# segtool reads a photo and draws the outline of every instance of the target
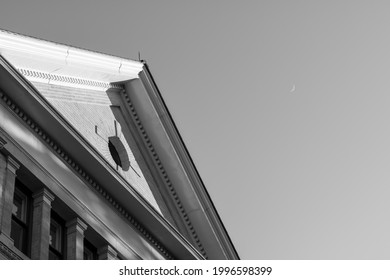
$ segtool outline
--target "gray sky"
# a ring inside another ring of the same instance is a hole
[[[383,1],[113,1],[71,0],[64,1],[42,0],[34,1],[2,0],[0,6],[0,28],[28,35],[116,55],[136,59],[139,51],[148,64],[205,184],[242,259],[390,259],[390,244],[390,117],[390,5]]]

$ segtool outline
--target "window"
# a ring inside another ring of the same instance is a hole
[[[54,212],[52,210],[51,217],[50,229],[49,242],[49,258],[50,260],[54,260],[63,259],[64,253],[64,223],[62,219]]]
[[[12,214],[11,229],[11,237],[14,241],[14,246],[22,252],[28,256],[28,248],[30,229],[29,220],[30,222],[30,195],[25,187],[18,181],[17,181],[15,185]]]
[[[97,251],[96,247],[93,246],[88,240],[84,239],[84,260],[96,260],[97,258]]]

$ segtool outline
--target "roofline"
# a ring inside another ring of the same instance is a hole
[[[52,138],[54,143],[69,155],[69,158],[74,158],[80,165],[80,170],[84,169],[87,176],[94,173],[88,171],[85,165],[76,157],[70,153],[64,143],[65,142],[74,148],[83,148],[84,151],[83,158],[94,158],[102,171],[106,172],[111,176],[102,176],[109,180],[114,184],[106,184],[102,183],[102,187],[108,185],[132,186],[119,175],[113,172],[113,168],[107,164],[105,164],[105,160],[73,126],[49,103],[46,100],[24,76],[17,71],[5,58],[0,55],[0,67],[4,69],[18,84],[24,89],[20,90],[31,94],[31,101],[18,96],[14,90],[12,98],[13,102],[19,105],[22,110],[39,126],[44,127],[38,117],[41,112],[46,111],[45,125],[52,123],[60,124],[61,128],[56,131],[61,132],[74,142],[57,139],[49,132],[46,136]],[[203,259],[203,257],[185,237],[151,206],[149,202],[132,187],[130,189],[126,188],[126,191],[132,190],[128,193],[132,200],[132,204],[136,207],[142,207],[142,212],[141,214],[136,211],[130,211],[139,224],[143,226],[160,242],[165,246],[164,240],[159,240],[157,233],[152,231],[144,221],[145,217],[150,221],[157,222],[160,228],[160,232],[166,237],[170,238],[169,242],[175,242],[178,250],[173,250],[169,247],[169,252],[177,256],[183,253],[199,259]],[[7,92],[8,85],[5,83],[0,90]],[[89,177],[94,178],[99,184],[101,181],[98,175],[92,176]],[[39,110],[31,110],[33,102]],[[125,208],[123,203],[119,202]]]
[[[240,259],[239,255],[225,227],[219,214],[218,213],[209,193],[206,188],[204,183],[194,163],[193,159],[192,159],[183,139],[181,136],[172,116],[160,91],[150,70],[149,66],[145,60],[143,60],[144,66],[144,71],[150,79],[153,84],[154,88],[156,89],[156,93],[161,100],[161,102],[168,116],[174,130],[174,132],[180,141],[183,148],[187,157],[191,164],[191,167],[195,173],[202,187],[205,194],[213,209],[213,213],[216,217],[218,222],[222,228],[231,248],[238,259]]]
[[[135,61],[84,49],[74,47],[11,32],[0,29],[0,58],[4,53],[17,61],[22,67],[26,65],[25,59],[27,62],[27,66],[40,66],[38,70],[51,73],[59,67],[66,72],[60,74],[72,73],[72,70],[79,69],[91,71],[95,71],[93,77],[103,79],[101,73],[111,75],[110,79],[114,79],[126,80],[139,77],[144,75],[151,85],[153,91],[160,102],[161,108],[168,116],[167,128],[172,137],[175,146],[185,164],[185,170],[190,176],[191,180],[191,184],[194,188],[206,216],[204,221],[209,220],[212,226],[213,235],[216,237],[224,253],[228,258],[239,259],[238,254],[209,194],[200,176],[184,142],[150,71],[149,67],[145,61]],[[42,59],[50,61],[51,65],[45,66],[33,59]],[[178,239],[182,238],[186,241],[180,234]]]
[[[115,82],[133,78],[136,78],[145,65],[141,62],[87,50],[23,35],[3,30],[0,29],[0,54],[18,67],[25,68],[32,68],[41,72],[61,74],[71,76],[73,73],[88,70],[91,80],[110,82]],[[41,63],[43,61],[49,63]]]
[[[44,42],[52,44],[60,45],[80,50],[87,52],[94,53],[98,55],[101,55],[120,59],[125,60],[136,62],[144,62],[141,60],[134,59],[123,57],[118,55],[114,55],[99,51],[93,50],[86,48],[77,47],[72,45],[54,41],[52,40],[44,39],[37,37],[20,33],[5,29],[1,28],[0,29],[0,33],[7,33],[12,35],[15,36],[23,37]]]

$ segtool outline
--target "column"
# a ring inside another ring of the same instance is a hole
[[[117,253],[115,249],[111,246],[110,245],[106,245],[98,249],[98,259],[101,260],[116,260],[117,258]]]
[[[54,195],[50,193],[48,189],[43,189],[33,195],[33,210],[32,233],[32,240],[31,259],[35,259],[46,260],[49,258],[49,245],[50,233],[51,211],[51,203],[54,199]]]
[[[6,156],[0,153],[0,230],[1,234],[5,236],[13,243],[12,239],[10,238],[11,230],[12,214],[13,204],[14,190],[15,186],[16,172],[20,166],[10,155]],[[4,144],[4,142],[0,141],[0,149]]]
[[[77,218],[76,218],[66,223],[67,231],[67,259],[70,260],[83,260],[84,258],[84,232],[87,228],[87,226],[81,219]]]

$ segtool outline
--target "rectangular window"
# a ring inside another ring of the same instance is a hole
[[[51,215],[50,231],[49,242],[49,259],[52,260],[63,259],[64,253],[64,221],[53,211],[52,210]]]
[[[25,223],[26,223],[27,219],[27,195],[21,191],[18,187],[15,187],[13,203],[13,207],[12,214],[16,217],[21,221]]]
[[[59,252],[62,252],[62,245],[61,247],[62,241],[62,228],[60,224],[58,223],[53,219],[51,220],[50,229],[50,238],[49,242],[50,246],[51,246]]]
[[[93,246],[88,240],[84,239],[84,260],[97,260],[97,251],[96,247]]]
[[[14,246],[22,252],[27,255],[29,254],[28,250],[30,227],[29,223],[30,219],[30,195],[27,189],[18,181],[16,181],[15,186],[14,193],[12,214],[11,229],[11,237],[14,241]]]

